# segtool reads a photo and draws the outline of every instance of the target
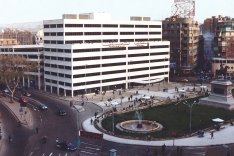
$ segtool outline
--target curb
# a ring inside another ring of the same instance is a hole
[[[17,122],[17,124],[18,122],[20,127],[21,124],[25,124],[20,121],[20,120],[15,114],[7,105],[7,104],[4,103],[6,102],[1,101],[0,102],[11,114]]]

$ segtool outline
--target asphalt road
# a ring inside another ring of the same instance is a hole
[[[73,156],[77,155],[77,152],[71,152],[63,151],[55,147],[55,141],[57,137],[61,140],[67,140],[74,143],[77,141],[78,129],[82,129],[81,125],[84,120],[94,115],[95,111],[102,111],[101,108],[94,104],[90,103],[85,103],[84,107],[85,111],[81,112],[77,112],[75,109],[70,107],[69,101],[59,100],[55,97],[48,97],[47,94],[33,94],[33,97],[45,104],[50,108],[47,112],[34,110],[33,117],[35,121],[35,127],[39,127],[39,131],[38,135],[34,130],[29,131],[29,130],[17,127],[17,123],[14,123],[13,119],[11,119],[11,116],[4,115],[5,121],[4,122],[11,120],[5,127],[10,133],[14,139],[12,143],[9,147],[10,156],[20,156],[23,151],[25,153],[21,156]],[[79,151],[81,156],[101,155],[105,156],[109,156],[109,150],[113,148],[117,150],[117,156],[153,156],[157,154],[161,156],[161,155],[170,156],[177,156],[181,155],[186,156],[203,156],[226,156],[227,154],[228,148],[230,148],[231,153],[234,153],[233,149],[234,149],[233,145],[229,145],[229,147],[225,147],[221,146],[201,147],[184,147],[180,150],[176,147],[167,147],[165,153],[161,152],[161,147],[151,147],[135,145],[130,145],[120,144],[103,140],[101,142],[94,139],[89,139],[81,139],[81,145]],[[58,108],[62,108],[68,112],[68,115],[64,117],[58,116],[56,113]],[[41,143],[41,139],[44,135],[48,137],[47,143],[43,144]],[[26,142],[29,137],[29,141],[25,149]],[[177,153],[181,151],[183,154]]]
[[[23,155],[24,150],[27,143],[28,138],[32,135],[32,131],[24,127],[19,127],[17,122],[4,106],[0,104],[0,109],[2,125],[2,129],[4,132],[4,140],[2,140],[6,142],[6,150],[4,156],[16,156]],[[12,142],[8,143],[8,137],[11,136],[12,140]]]

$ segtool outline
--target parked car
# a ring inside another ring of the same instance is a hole
[[[41,104],[38,106],[39,110],[46,111],[44,110],[48,110],[48,108],[45,104]]]
[[[65,141],[59,141],[57,138],[56,143],[56,147],[57,147],[63,150],[72,151],[76,151],[78,147],[75,145],[69,142]]]
[[[66,111],[62,109],[58,109],[57,114],[57,115],[62,116],[66,116],[67,114],[67,112]]]
[[[6,90],[5,88],[2,92],[2,95],[6,97],[7,95],[8,93],[9,95],[9,91],[7,87]]]
[[[26,91],[24,91],[21,93],[25,96],[30,97],[32,95]]]

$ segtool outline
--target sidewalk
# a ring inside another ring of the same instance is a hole
[[[204,137],[200,138],[197,136],[190,137],[186,138],[176,139],[174,141],[174,146],[203,146],[218,145],[229,144],[234,142],[234,136],[233,134],[234,130],[234,126],[226,125],[225,124],[225,129],[223,129],[219,131],[215,131],[213,140],[212,138],[211,140],[210,132],[205,132]],[[136,140],[132,139],[128,139],[120,138],[106,134],[103,135],[104,139],[110,141],[118,143],[128,144],[137,145],[159,146],[161,146],[164,144],[168,146],[173,146],[173,141],[172,139],[168,140],[152,141]],[[99,131],[94,127],[94,126],[90,124],[90,118],[86,120],[85,120],[82,125],[84,130],[87,131],[97,133],[103,133]]]
[[[31,129],[32,127],[33,129],[33,122],[31,110],[27,108],[20,107],[20,106],[19,102],[15,101],[13,102],[15,103],[10,103],[10,99],[9,97],[5,97],[1,96],[0,99],[0,104],[2,104],[12,115],[18,123],[22,126],[24,126]],[[0,140],[0,155],[4,154],[5,152],[6,147],[6,143],[8,143],[7,139],[8,139],[6,134],[5,134],[3,126],[0,117],[0,125],[2,134],[2,138]],[[1,116],[1,112],[0,114]]]
[[[14,99],[14,103],[10,103],[10,99],[7,97],[1,97],[0,99],[2,103],[9,111],[14,117],[16,121],[20,123],[21,125],[31,129],[32,127],[33,129],[33,121],[32,114],[30,109],[26,107],[21,107],[19,102],[15,100]]]
[[[219,131],[215,131],[213,140],[212,138],[211,140],[210,132],[205,132],[204,137],[199,138],[198,136],[194,136],[192,137],[175,139],[174,142],[172,139],[168,140],[150,141],[137,140],[120,138],[106,134],[104,134],[104,139],[109,141],[126,144],[143,145],[156,146],[160,146],[164,144],[168,146],[173,146],[173,141],[175,146],[207,146],[214,145],[229,144],[234,142],[234,136],[233,134],[234,130],[234,126],[231,126],[227,124],[224,129],[223,129]],[[160,101],[162,101],[170,97],[172,100],[177,98],[178,94],[175,90],[176,83],[175,85],[171,85],[167,92],[164,92],[159,89],[151,88],[150,88],[148,92],[147,86],[145,90],[139,88],[128,91],[128,93],[132,94],[134,99],[136,97],[138,98],[144,96],[154,96]],[[85,120],[82,125],[84,130],[87,131],[98,133],[103,133],[99,131],[94,127],[94,126],[90,124],[90,120],[92,118],[90,118],[86,120]],[[114,106],[118,108],[126,107],[129,103],[127,96],[126,98],[122,99],[122,103],[123,104],[119,105]],[[93,102],[100,106],[104,108],[108,108],[105,104],[105,101],[101,101],[97,100],[99,101]],[[191,88],[194,86],[181,86],[177,85],[178,88],[181,89],[187,90],[187,88]],[[139,93],[138,95],[133,95],[135,93],[136,89]],[[196,90],[200,90],[200,86],[196,86]],[[121,99],[113,99],[119,103]],[[189,96],[195,96],[190,91]],[[110,107],[109,107],[110,110],[112,108]]]

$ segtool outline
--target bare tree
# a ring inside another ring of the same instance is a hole
[[[14,94],[14,93],[16,89],[19,84],[20,80],[25,74],[25,73],[30,71],[36,68],[35,64],[28,60],[22,56],[16,55],[0,55],[0,80],[8,89],[11,95],[11,102],[13,102]]]

